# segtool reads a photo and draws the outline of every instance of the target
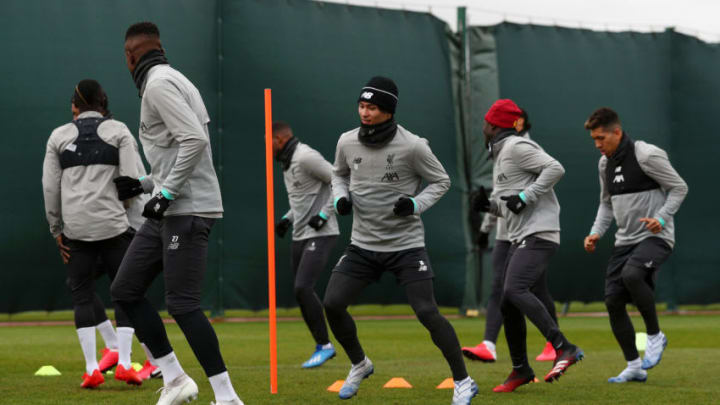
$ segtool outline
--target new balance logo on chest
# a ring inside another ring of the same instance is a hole
[[[615,169],[615,175],[613,179],[613,183],[621,183],[625,181],[624,177],[622,173],[622,166],[617,166]]]

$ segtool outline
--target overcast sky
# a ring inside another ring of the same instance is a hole
[[[456,10],[458,6],[467,6],[470,25],[491,25],[506,21],[521,23],[528,23],[614,31],[661,31],[668,27],[675,27],[677,31],[700,38],[708,42],[720,42],[720,0],[603,0],[599,1],[577,0],[507,0],[496,1],[475,0],[322,0],[329,2],[430,12],[447,22],[454,30],[456,25]]]

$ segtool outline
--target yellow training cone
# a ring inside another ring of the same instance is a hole
[[[637,333],[636,334],[636,341],[635,339],[636,346],[638,351],[645,351],[646,347],[647,339],[647,334],[643,332],[639,332]]]
[[[344,380],[338,380],[335,382],[327,388],[327,391],[332,392],[339,392],[344,382]]]
[[[58,376],[62,374],[56,369],[56,368],[51,365],[41,366],[34,374],[36,376]]]
[[[436,389],[454,389],[454,381],[451,379],[453,378],[447,378],[436,387]]]
[[[385,388],[412,388],[412,386],[409,382],[404,379],[399,377],[396,377],[391,379],[382,387]]]
[[[136,362],[132,362],[131,365],[131,366],[135,371],[139,372],[144,367],[141,364]]]

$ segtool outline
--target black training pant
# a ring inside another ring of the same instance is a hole
[[[324,345],[330,342],[323,309],[321,301],[315,291],[315,285],[320,275],[326,268],[330,254],[337,240],[337,236],[333,235],[307,239],[292,242],[292,266],[294,278],[294,293],[301,310],[303,318],[317,345]]]
[[[605,295],[605,302],[609,315],[612,330],[620,346],[627,361],[631,361],[639,357],[635,342],[635,330],[626,309],[626,303],[634,303],[642,315],[646,328],[647,334],[652,335],[659,333],[660,329],[655,306],[654,293],[654,284],[658,269],[668,258],[672,250],[670,246],[664,240],[654,237],[650,237],[635,245],[621,246],[615,247],[607,269]]]
[[[558,244],[539,238],[531,236],[526,238],[518,244],[513,244],[510,250],[506,270],[502,304],[502,311],[505,329],[505,333],[513,365],[517,367],[528,364],[526,348],[526,330],[525,315],[538,328],[547,341],[551,342],[556,349],[566,342],[556,322],[548,307],[554,308],[554,304],[548,290],[546,273],[550,259],[558,248]]]
[[[496,343],[503,321],[501,310],[501,302],[502,298],[505,274],[505,268],[512,243],[504,240],[496,240],[492,255],[493,273],[493,277],[491,287],[491,293],[488,301],[485,328],[484,340]],[[530,290],[540,297],[555,322],[558,323],[555,305],[549,293],[549,289],[547,286],[547,271],[543,280]]]
[[[384,271],[390,271],[394,273],[398,282],[404,286],[409,303],[420,321],[430,333],[432,340],[444,355],[451,369],[454,380],[462,380],[468,376],[463,359],[458,339],[452,326],[439,312],[434,296],[432,280],[432,272],[425,248],[420,248],[397,252],[374,252],[350,245],[334,270],[327,287],[324,301],[328,322],[335,337],[342,346],[353,364],[361,362],[366,357],[358,339],[356,325],[347,310],[348,306],[355,301],[363,289],[372,282],[378,279]]]
[[[115,278],[123,258],[133,238],[133,231],[129,230],[117,236],[106,240],[94,241],[71,240],[63,236],[63,243],[70,248],[70,260],[66,266],[67,272],[67,278],[66,282],[71,292],[74,309],[75,328],[93,327],[107,319],[102,303],[96,293],[95,282],[98,259],[101,258],[105,266],[106,272],[111,281]],[[120,306],[115,305],[115,314],[118,327],[131,326],[128,318]],[[102,315],[97,308],[98,301],[102,310]]]
[[[111,289],[113,301],[119,303],[126,312],[140,341],[146,344],[155,358],[161,358],[173,351],[161,319],[156,311],[145,297],[145,293],[157,275],[162,272],[165,284],[167,308],[185,335],[195,355],[208,377],[225,372],[226,368],[220,352],[217,337],[211,325],[201,310],[200,303],[206,266],[209,234],[215,219],[189,216],[169,216],[159,220],[148,219],[137,233],[130,246]]]

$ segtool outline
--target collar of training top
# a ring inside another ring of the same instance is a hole
[[[101,113],[97,111],[89,110],[90,111],[85,111],[79,114],[76,119],[80,119],[96,117],[95,118],[103,117],[102,113]]]

